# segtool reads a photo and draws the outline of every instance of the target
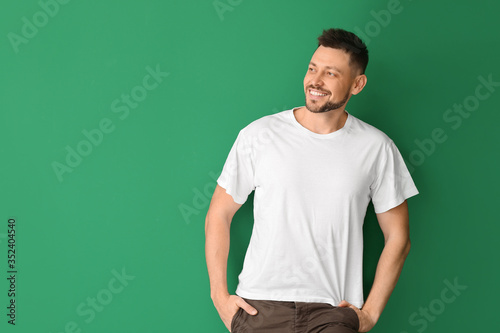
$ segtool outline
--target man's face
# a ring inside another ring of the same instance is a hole
[[[338,109],[344,106],[351,96],[355,75],[349,64],[350,56],[343,50],[319,46],[313,55],[309,64],[307,73],[304,78],[304,86],[306,101],[306,108],[310,111],[316,113],[326,112],[332,110]]]

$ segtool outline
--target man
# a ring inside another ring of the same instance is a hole
[[[240,131],[220,175],[206,218],[206,257],[213,302],[223,322],[231,332],[293,332],[316,333],[367,332],[376,324],[397,282],[410,247],[407,198],[419,194],[395,144],[386,134],[348,113],[344,108],[351,96],[361,92],[367,81],[365,71],[368,61],[366,45],[355,35],[342,29],[323,30],[304,79],[305,106],[266,116],[254,121]],[[235,295],[228,294],[226,275],[231,219],[254,189],[254,227]],[[373,285],[365,303],[363,296],[362,269],[363,245],[363,222],[370,199],[385,239],[385,245],[379,260]]]

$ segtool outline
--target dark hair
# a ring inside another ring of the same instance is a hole
[[[323,31],[322,35],[318,37],[318,47],[321,46],[344,50],[346,52],[350,55],[350,64],[360,69],[362,74],[364,74],[368,63],[368,49],[361,39],[353,33],[342,29],[331,29]]]

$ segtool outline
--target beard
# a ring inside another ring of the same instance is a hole
[[[348,91],[342,100],[338,102],[334,102],[328,101],[322,105],[312,102],[308,102],[306,96],[306,108],[311,112],[315,113],[319,113],[328,112],[329,111],[338,109],[345,105],[351,95]],[[315,88],[311,87],[309,87],[313,89]]]

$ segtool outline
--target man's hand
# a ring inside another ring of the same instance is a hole
[[[231,323],[234,316],[236,314],[240,307],[244,310],[251,315],[257,315],[257,310],[245,301],[240,297],[236,295],[228,295],[219,297],[213,300],[215,306],[219,314],[219,315],[227,329],[231,332]]]
[[[338,307],[349,307],[356,311],[357,316],[358,314],[359,323],[360,323],[358,332],[367,332],[371,330],[375,325],[376,321],[370,313],[366,310],[360,309],[355,306],[344,300],[339,303]]]

